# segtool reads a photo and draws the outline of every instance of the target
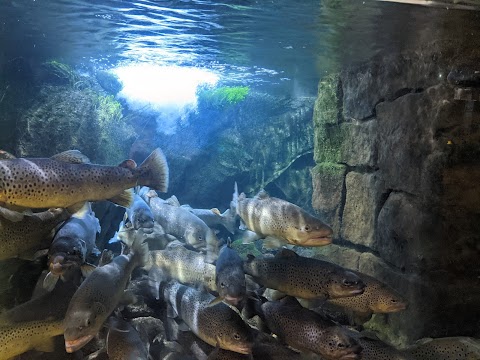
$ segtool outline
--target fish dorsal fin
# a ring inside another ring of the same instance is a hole
[[[16,157],[12,154],[6,151],[2,150],[0,150],[0,160],[7,160],[16,159]]]
[[[128,160],[125,160],[117,166],[119,167],[128,168],[126,169],[135,170],[137,167],[137,165],[135,161],[131,159],[126,159]]]
[[[270,197],[268,193],[263,189],[262,189],[256,194],[255,198],[260,200],[265,199]]]
[[[68,150],[52,156],[51,159],[52,159],[63,162],[77,164],[90,164],[91,162],[89,158],[78,150]]]
[[[171,197],[165,200],[167,204],[171,205],[172,206],[180,207],[180,204],[176,196],[174,195],[171,196]]]
[[[282,248],[275,254],[275,258],[295,258],[300,256],[295,252],[292,250],[284,248]]]
[[[212,207],[211,212],[217,215],[221,215],[221,214],[218,208],[213,208]]]

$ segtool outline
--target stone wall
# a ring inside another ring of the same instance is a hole
[[[374,276],[395,288],[408,298],[411,306],[404,312],[387,315],[375,315],[366,326],[380,332],[385,339],[397,345],[403,345],[421,337],[465,335],[479,335],[480,315],[480,290],[478,261],[480,253],[480,104],[472,76],[476,67],[461,73],[466,76],[458,76],[460,57],[442,58],[441,53],[453,47],[451,43],[429,49],[431,53],[412,52],[388,57],[379,57],[363,65],[345,70],[320,82],[314,115],[316,167],[312,170],[313,190],[312,204],[316,211],[332,225],[335,231],[335,244],[315,251],[315,256],[324,256],[342,265]],[[468,52],[468,60],[471,64],[480,59],[474,52]]]

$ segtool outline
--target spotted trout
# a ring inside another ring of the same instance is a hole
[[[266,302],[261,307],[267,325],[272,332],[277,335],[280,340],[296,349],[308,352],[310,351],[322,355],[325,359],[332,360],[336,359],[340,360],[349,360],[360,359],[361,348],[358,344],[352,337],[348,336],[346,330],[332,322],[326,320],[319,315],[312,311],[304,308],[293,298],[287,297],[279,301]]]
[[[109,329],[106,340],[107,346],[107,352],[109,360],[148,360],[148,351],[138,332],[136,331],[134,327],[127,322],[118,318],[111,317],[108,322]]]
[[[162,192],[166,192],[168,187],[168,167],[164,154],[157,147],[138,168],[133,160],[126,160],[118,166],[110,166],[91,164],[85,156],[79,152],[74,150],[58,154],[50,158],[14,158],[0,160],[0,200],[6,207],[23,208],[51,208],[55,207],[66,208],[72,207],[71,213],[75,212],[87,201],[109,200],[122,206],[129,207],[132,202],[132,192],[125,190],[138,185],[150,186]]]
[[[183,284],[192,285],[198,285],[202,284],[212,291],[216,291],[215,276],[216,266],[205,262],[205,255],[191,250],[187,249],[177,241],[169,244],[165,250],[150,251],[150,258],[148,264],[144,267],[148,270],[154,266],[158,267],[166,278],[178,281]]]
[[[14,257],[31,258],[36,251],[40,249],[45,249],[49,248],[54,232],[55,227],[70,217],[69,212],[63,209],[57,208],[53,208],[46,211],[23,216],[23,220],[18,222],[13,222],[0,216],[0,260],[2,260]]]
[[[224,303],[219,303],[214,306],[208,306],[214,298],[214,296],[205,291],[196,289],[186,286],[174,281],[162,285],[162,291],[164,299],[169,305],[175,314],[186,323],[194,334],[207,343],[213,346],[243,354],[247,354],[251,353],[253,339],[250,327],[244,323],[240,315]]]
[[[76,213],[62,225],[55,235],[48,253],[48,260],[49,272],[44,280],[44,288],[51,292],[59,278],[63,277],[65,272],[70,270],[74,267],[80,267],[86,277],[95,267],[87,263],[87,258],[94,252],[100,253],[95,244],[96,236],[101,230],[99,222],[91,208],[90,203],[86,203],[82,209]]]
[[[448,337],[432,339],[430,338],[420,340],[414,345],[403,351],[405,354],[410,356],[414,360],[476,360],[480,359],[480,340],[467,337]]]
[[[288,249],[282,249],[273,257],[259,259],[250,255],[244,266],[245,273],[252,276],[257,282],[269,288],[278,290],[288,295],[306,299],[324,300],[358,295],[363,293],[365,285],[359,277],[352,272],[332,263],[316,259],[303,257]]]
[[[8,324],[0,324],[0,360],[7,360],[32,349],[45,352],[50,352],[54,351],[53,337],[63,334],[63,325],[61,320],[44,320],[40,321],[33,321]]]
[[[311,215],[296,205],[281,199],[269,196],[266,192],[262,190],[253,198],[247,198],[244,193],[238,195],[238,189],[235,183],[235,191],[233,197],[231,208],[238,214],[248,229],[255,232],[262,237],[267,237],[265,244],[268,247],[278,247],[285,243],[300,246],[311,247],[329,245],[332,241],[333,230],[319,219]]]
[[[72,298],[68,307],[64,322],[65,334],[64,333],[66,351],[70,353],[76,351],[81,348],[91,340],[98,332],[107,318],[122,300],[125,302],[131,301],[131,294],[124,291],[129,280],[132,272],[136,267],[144,265],[148,260],[148,246],[144,243],[142,238],[137,238],[133,244],[128,254],[122,254],[116,257],[109,263],[103,266],[97,267],[82,283]]]

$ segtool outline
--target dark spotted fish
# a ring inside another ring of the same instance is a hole
[[[355,340],[347,334],[345,329],[323,318],[315,312],[304,308],[293,298],[288,297],[279,301],[265,302],[261,307],[267,326],[281,341],[298,350],[319,354],[328,359],[352,360],[361,358],[360,354],[361,348]]]
[[[18,222],[13,222],[0,216],[0,260],[16,257],[31,258],[36,251],[40,249],[45,249],[49,247],[53,236],[55,227],[70,217],[69,212],[63,209],[57,208],[53,208],[46,211],[23,216],[23,220]]]
[[[363,293],[365,285],[357,275],[337,265],[325,261],[299,256],[294,251],[286,249],[281,249],[274,257],[259,259],[250,256],[244,266],[245,273],[252,276],[256,281],[266,287],[278,290],[288,295],[306,299],[323,300],[358,295]]]
[[[238,190],[235,183],[235,191],[231,206],[241,218],[248,229],[255,232],[262,237],[271,237],[267,243],[268,247],[280,246],[284,242],[294,245],[309,247],[312,246],[322,246],[330,244],[332,241],[333,230],[319,219],[311,215],[296,205],[281,199],[271,197],[264,191],[259,192],[254,198],[246,198],[244,193],[238,195]],[[278,239],[282,241],[275,243],[275,239]]]
[[[405,354],[410,355],[413,360],[480,360],[480,340],[467,337],[445,337],[447,338],[424,339],[419,342],[405,351]]]
[[[53,337],[63,334],[63,324],[61,320],[43,320],[41,321],[35,321],[6,324],[0,324],[0,360],[7,360],[33,349],[40,351],[49,352],[54,351],[54,346]]]
[[[72,207],[77,211],[85,201],[110,200],[120,205],[128,207],[132,202],[132,193],[124,191],[137,185],[150,186],[162,192],[167,191],[168,183],[168,168],[166,158],[158,147],[138,168],[133,160],[127,160],[118,166],[107,166],[85,163],[85,156],[76,151],[70,151],[59,154],[51,158],[24,158],[0,160],[0,203],[10,206],[24,208],[49,208],[56,207],[67,208]]]
[[[106,342],[107,344],[107,352],[109,360],[146,360],[149,358],[147,348],[134,327],[127,322],[118,318],[111,317],[108,322],[109,329]]]
[[[91,208],[90,203],[86,203],[83,208],[64,223],[55,235],[48,253],[49,261],[48,259],[49,272],[44,280],[44,288],[51,292],[59,278],[63,277],[66,271],[72,270],[74,267],[81,268],[86,277],[95,267],[87,263],[87,258],[94,252],[100,253],[95,244],[96,236],[101,230],[99,222]]]
[[[116,257],[109,263],[103,266],[97,267],[82,283],[72,298],[68,307],[64,322],[65,334],[64,333],[66,351],[70,353],[78,350],[88,343],[98,332],[107,318],[123,299],[124,302],[131,301],[132,294],[124,291],[129,280],[132,272],[136,267],[144,265],[148,260],[148,245],[144,244],[142,238],[138,238],[134,242],[130,251],[127,255],[123,254]]]
[[[379,340],[376,340],[364,337],[355,337],[356,340],[362,348],[362,359],[377,360],[414,360],[410,355],[404,354],[398,350],[391,346]]]
[[[252,335],[249,327],[235,311],[223,303],[219,303],[214,306],[208,306],[214,298],[214,296],[205,291],[199,290],[174,282],[170,282],[163,286],[163,297],[172,309],[174,314],[178,315],[189,327],[194,334],[210,345],[242,354],[247,354],[251,353],[252,343]]]
[[[187,205],[181,205],[198,217],[203,221],[210,227],[217,227],[221,225],[228,231],[232,234],[234,234],[236,230],[236,216],[235,212],[230,209],[228,209],[222,213],[216,208],[210,209],[194,209]]]

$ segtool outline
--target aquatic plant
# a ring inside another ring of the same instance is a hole
[[[248,86],[238,87],[228,87],[224,86],[213,89],[207,89],[203,88],[198,92],[198,96],[199,102],[211,107],[218,108],[237,104],[241,102],[246,98],[249,93],[250,89]]]
[[[56,60],[52,60],[46,62],[42,64],[44,69],[46,73],[46,76],[50,82],[61,84],[66,84],[71,86],[75,86],[78,82],[79,78],[73,68],[66,64]]]

